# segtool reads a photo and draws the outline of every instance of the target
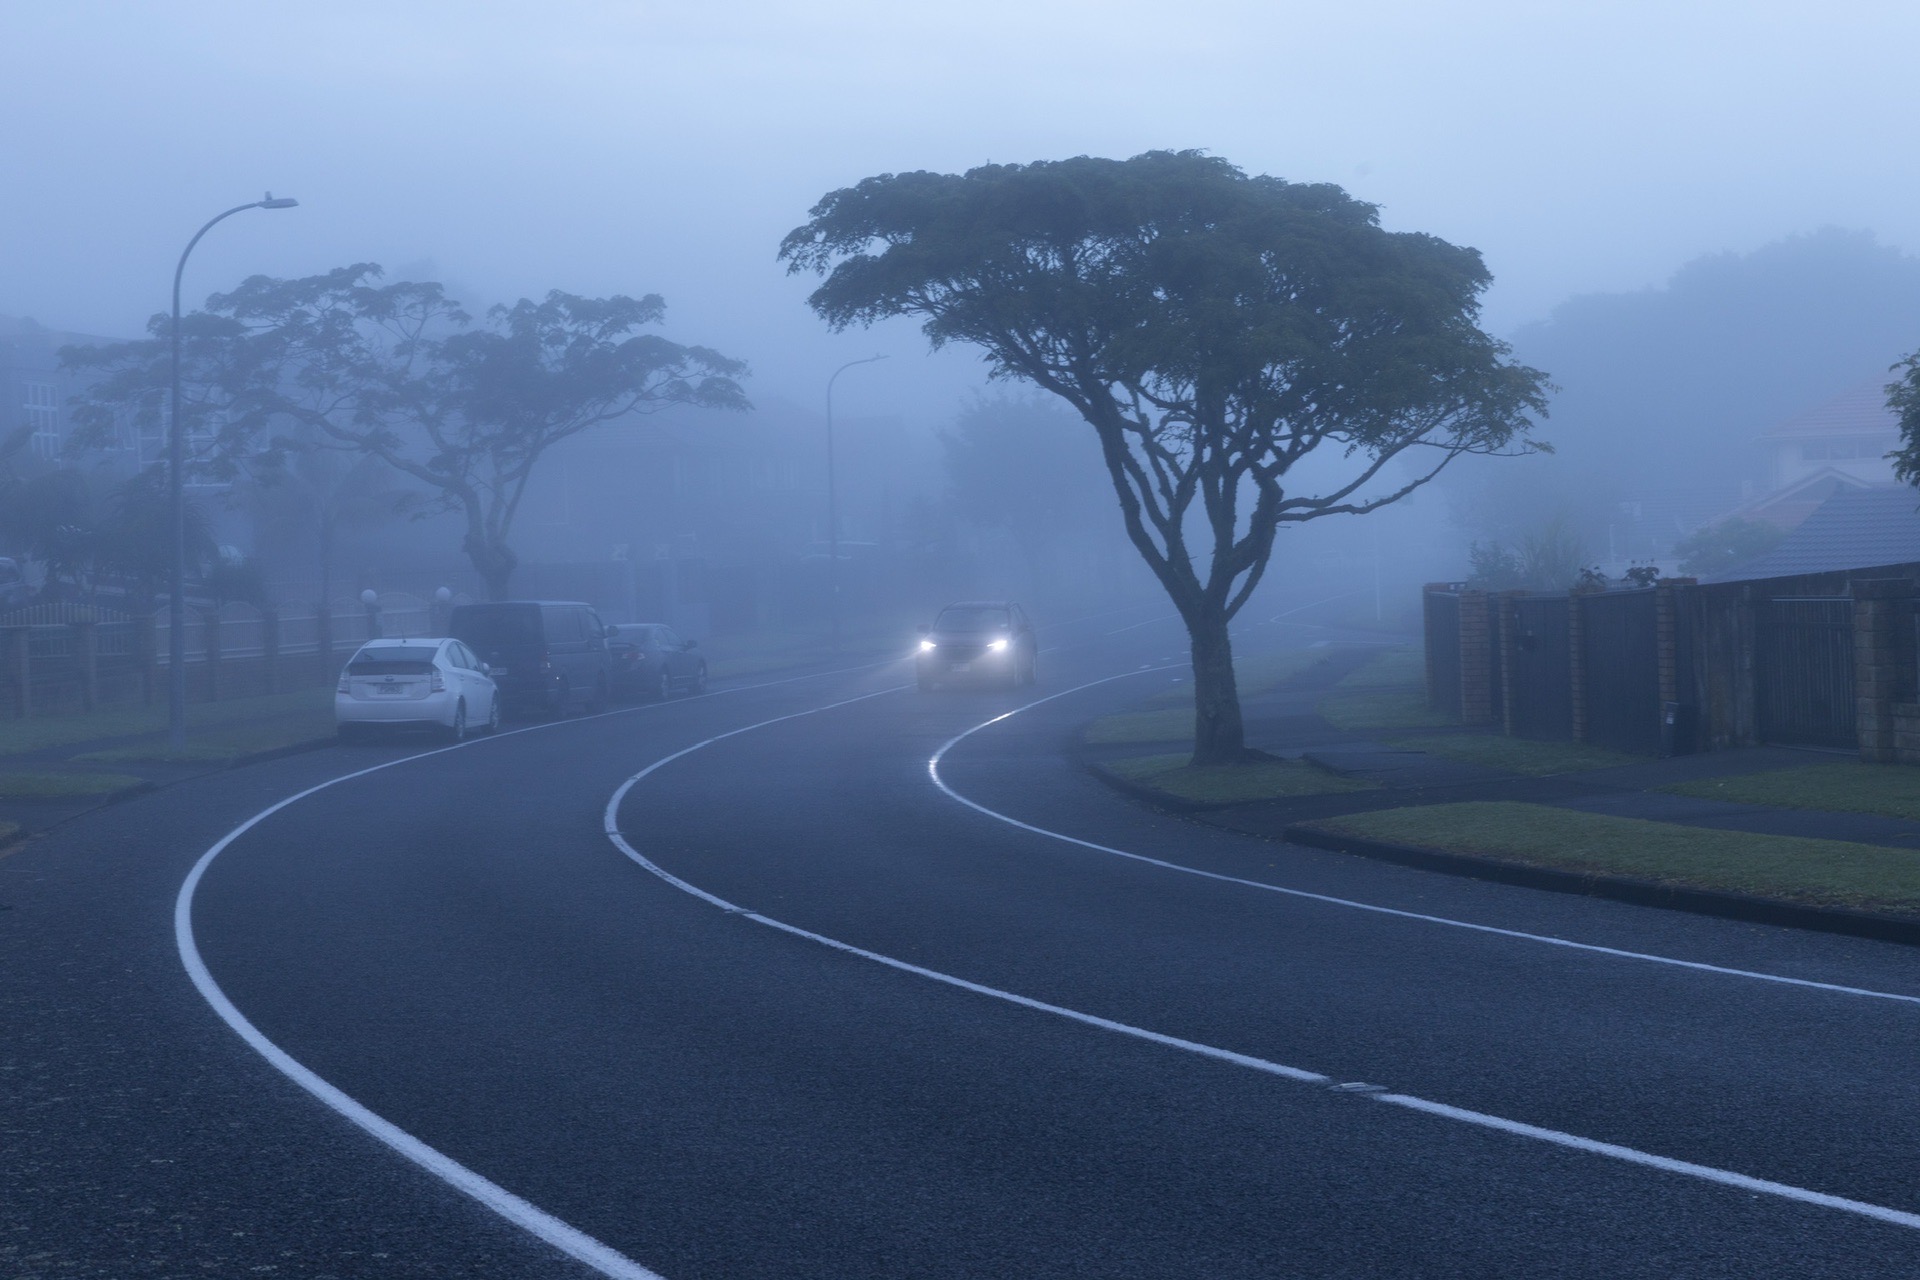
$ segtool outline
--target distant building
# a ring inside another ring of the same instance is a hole
[[[20,445],[15,457],[50,468],[66,460],[74,426],[68,402],[84,389],[86,379],[61,368],[59,353],[64,346],[115,343],[121,339],[49,329],[28,318],[0,317],[0,446]],[[164,443],[158,431],[138,432],[128,419],[92,459],[114,471],[133,472],[164,455]]]

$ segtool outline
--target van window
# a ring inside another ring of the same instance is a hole
[[[546,631],[548,639],[555,642],[575,642],[585,638],[582,623],[582,610],[576,607],[562,606],[550,606],[544,608]]]
[[[452,635],[478,649],[491,650],[513,647],[541,647],[544,643],[538,606],[519,604],[475,604],[456,606],[450,613],[449,630]]]

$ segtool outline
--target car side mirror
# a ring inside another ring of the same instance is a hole
[[[489,676],[493,673],[493,669],[490,664],[483,662],[479,664],[479,670],[481,674]]]

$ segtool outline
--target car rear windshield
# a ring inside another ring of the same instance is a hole
[[[939,631],[970,632],[1008,629],[1009,624],[1008,609],[1001,607],[955,606],[944,609],[935,621],[934,629]]]
[[[450,634],[477,649],[496,650],[505,647],[543,647],[545,642],[539,605],[508,604],[504,605],[463,605],[452,609],[449,625]]]
[[[438,648],[431,646],[383,646],[377,649],[363,649],[349,662],[348,671],[354,675],[418,675],[430,673],[433,669],[433,658]]]

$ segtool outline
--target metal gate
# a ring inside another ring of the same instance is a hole
[[[1582,610],[1582,663],[1584,680],[1587,741],[1626,752],[1651,755],[1660,752],[1661,738],[1655,592],[1651,589],[1579,596],[1574,603]]]
[[[1547,740],[1566,740],[1571,737],[1572,725],[1568,597],[1517,597],[1512,601],[1515,612],[1514,660],[1511,678],[1513,730],[1517,736]]]
[[[1756,700],[1759,733],[1763,741],[1776,744],[1852,748],[1857,746],[1853,601],[1848,598],[1776,598],[1757,611]]]

